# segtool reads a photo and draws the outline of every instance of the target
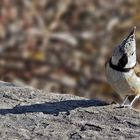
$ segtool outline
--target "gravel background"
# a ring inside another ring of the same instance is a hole
[[[140,58],[140,7],[139,9],[140,1],[138,0],[106,0],[108,1],[100,0],[19,0],[1,0],[0,5],[0,76],[1,80],[18,84],[23,86],[28,85],[40,89],[47,90],[50,92],[54,92],[74,94],[79,96],[93,98],[106,98],[107,94],[113,92],[106,82],[104,65],[110,56],[113,49],[119,42],[123,40],[134,26],[137,26],[136,32],[137,50],[138,62]],[[105,99],[110,101],[110,99]]]

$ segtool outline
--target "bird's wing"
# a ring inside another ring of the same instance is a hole
[[[140,77],[140,66],[138,62],[137,61],[136,67],[135,65],[134,70],[137,76]]]

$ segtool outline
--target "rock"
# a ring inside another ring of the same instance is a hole
[[[1,139],[13,140],[18,139],[22,140],[26,139],[27,140],[31,139],[36,140],[81,140],[104,139],[117,139],[127,139],[138,138],[140,134],[140,117],[139,113],[129,109],[125,108],[117,108],[117,105],[108,105],[101,101],[95,100],[91,100],[71,95],[52,93],[46,91],[42,91],[35,89],[25,87],[21,87],[8,83],[0,82],[0,133]]]

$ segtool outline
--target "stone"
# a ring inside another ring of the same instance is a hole
[[[26,140],[81,140],[106,139],[104,140],[113,139],[127,139],[138,138],[140,134],[140,117],[139,113],[134,111],[127,108],[118,108],[116,104],[108,105],[102,101],[96,100],[92,100],[72,95],[64,94],[52,93],[35,89],[28,87],[22,87],[14,85],[10,83],[0,82],[0,133],[1,139],[11,140],[15,139]]]

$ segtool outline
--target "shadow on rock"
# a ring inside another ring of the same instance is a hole
[[[1,115],[10,114],[20,114],[27,113],[42,112],[46,114],[50,114],[57,115],[61,112],[65,112],[69,113],[70,110],[73,110],[80,107],[85,108],[83,107],[98,106],[103,106],[108,104],[102,101],[96,100],[64,100],[66,101],[52,102],[48,102],[40,104],[36,104],[20,106],[21,105],[16,106],[13,108],[4,109],[0,109],[0,113]]]

